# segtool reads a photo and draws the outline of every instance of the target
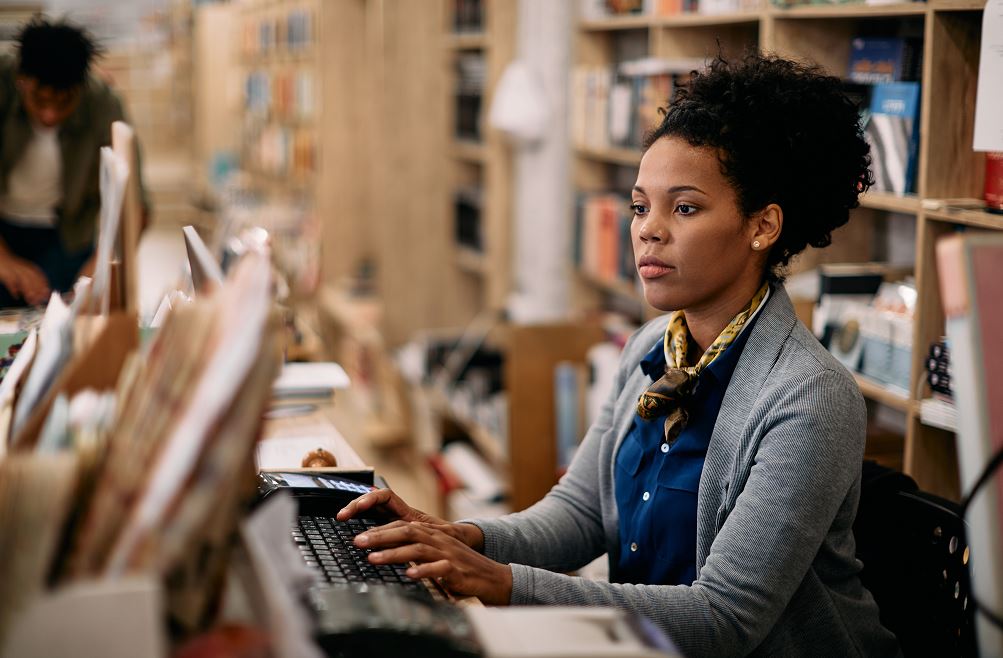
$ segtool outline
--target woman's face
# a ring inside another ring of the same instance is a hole
[[[762,275],[762,256],[751,248],[755,231],[754,222],[746,222],[739,209],[735,191],[722,173],[716,150],[709,147],[695,147],[678,137],[662,137],[652,144],[642,158],[632,196],[633,217],[631,232],[636,267],[642,280],[646,302],[661,311],[711,309],[717,304],[727,303],[729,290],[752,277],[758,281]]]

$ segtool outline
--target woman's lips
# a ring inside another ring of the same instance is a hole
[[[658,258],[651,256],[642,256],[638,262],[638,271],[641,277],[645,279],[651,279],[658,278],[676,269]]]
[[[646,265],[638,268],[640,276],[645,279],[653,279],[658,278],[672,271],[674,268],[666,266]]]

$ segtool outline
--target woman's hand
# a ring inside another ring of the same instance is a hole
[[[477,551],[483,551],[483,534],[479,528],[471,524],[452,523],[431,515],[412,507],[390,489],[379,489],[358,497],[339,511],[336,518],[340,521],[345,521],[367,511],[376,511],[397,519],[401,522],[419,522],[434,528],[462,542]],[[400,524],[396,522],[383,527],[396,526]]]
[[[338,512],[337,517],[338,521],[345,521],[367,511],[374,511],[405,521],[420,521],[443,524],[447,522],[410,506],[406,502],[390,489],[379,489],[365,494],[353,500]]]
[[[356,546],[374,550],[369,555],[369,562],[377,565],[415,562],[406,572],[413,579],[428,578],[435,579],[455,594],[475,596],[487,605],[507,605],[511,599],[512,583],[511,568],[487,558],[469,545],[459,536],[450,531],[462,526],[474,528],[483,540],[480,530],[470,524],[441,524],[416,521],[398,521],[363,533],[354,538]]]

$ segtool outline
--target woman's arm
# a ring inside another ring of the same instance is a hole
[[[865,431],[865,410],[851,379],[833,371],[822,371],[785,386],[775,400],[768,401],[767,427],[746,484],[735,505],[716,538],[697,580],[690,586],[626,585],[593,582],[516,564],[512,565],[512,604],[614,605],[631,609],[657,622],[688,655],[743,655],[752,651],[769,633],[808,572],[833,521],[859,471]]]

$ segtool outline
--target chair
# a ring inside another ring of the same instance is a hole
[[[922,491],[909,476],[866,460],[863,465],[862,491],[854,530],[857,546],[857,556],[864,564],[860,577],[879,605],[881,622],[897,636],[905,656],[949,655],[954,656],[976,656],[973,614],[974,607],[969,604],[968,548],[958,504]]]

